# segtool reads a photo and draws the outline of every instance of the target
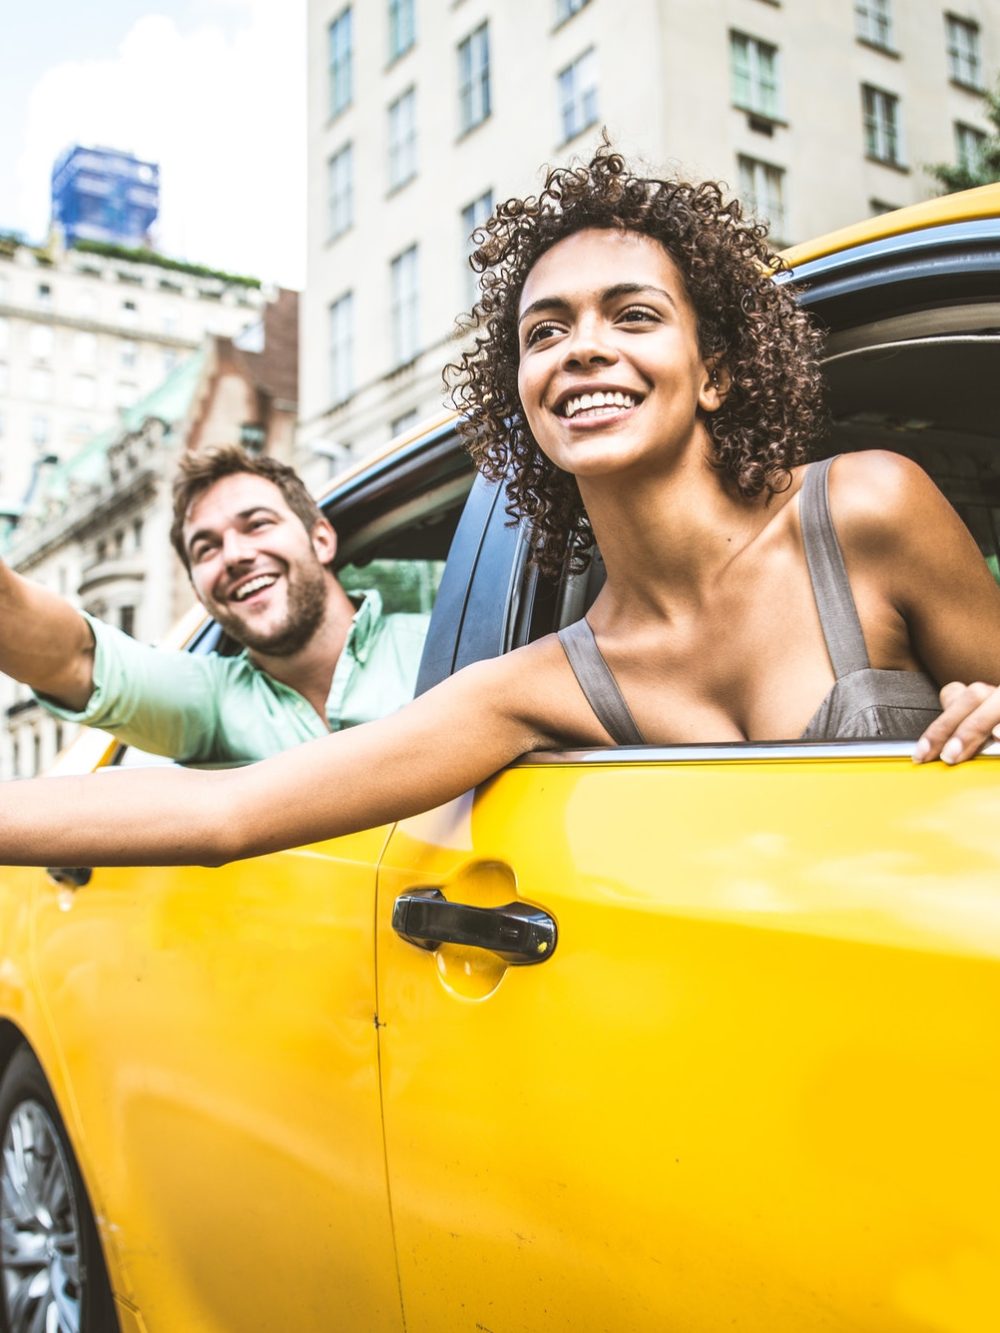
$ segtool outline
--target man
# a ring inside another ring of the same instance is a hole
[[[1,670],[32,687],[43,706],[60,718],[106,729],[126,743],[188,763],[227,764],[256,760],[324,733],[384,715],[411,699],[428,621],[424,615],[382,615],[379,594],[370,591],[357,606],[339,585],[332,569],[337,536],[292,468],[231,446],[184,458],[175,482],[172,540],[201,603],[243,651],[234,656],[177,653],[144,646],[0,564]]]

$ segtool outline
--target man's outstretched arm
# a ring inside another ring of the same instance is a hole
[[[87,620],[64,599],[16,573],[0,560],[0,671],[30,686],[35,692],[50,697],[66,708],[76,711],[84,710],[93,689],[94,639]]]

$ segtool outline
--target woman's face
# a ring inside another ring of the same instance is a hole
[[[581,478],[672,456],[692,439],[702,448],[704,437],[697,413],[715,411],[722,399],[699,352],[695,314],[677,267],[657,240],[638,233],[590,228],[568,236],[542,255],[526,277],[519,307],[519,394],[528,424],[538,444],[555,465]]]

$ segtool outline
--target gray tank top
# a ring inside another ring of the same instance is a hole
[[[916,739],[941,711],[937,688],[923,672],[871,669],[840,546],[833,526],[828,499],[828,474],[832,458],[808,466],[800,493],[800,523],[810,577],[827,648],[837,680],[803,731],[801,739],[871,738]],[[617,745],[639,745],[645,742],[585,618],[559,631],[558,636],[578,682],[599,721]]]

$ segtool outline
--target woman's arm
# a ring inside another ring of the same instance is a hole
[[[920,467],[902,456],[875,451],[839,459],[831,475],[831,500],[850,566],[852,553],[860,569],[872,571],[905,626],[911,649],[925,670],[941,686],[943,712],[916,744],[914,757],[919,763],[941,757],[951,764],[974,756],[1000,723],[1000,627],[1000,591],[970,533],[947,500]]]
[[[0,794],[0,864],[47,865],[219,864],[377,826],[436,806],[471,788],[523,753],[550,742],[550,733],[536,721],[550,706],[559,711],[549,665],[558,659],[534,645],[506,657],[470,666],[390,717],[310,742],[246,768],[212,772],[162,768],[5,783]]]

